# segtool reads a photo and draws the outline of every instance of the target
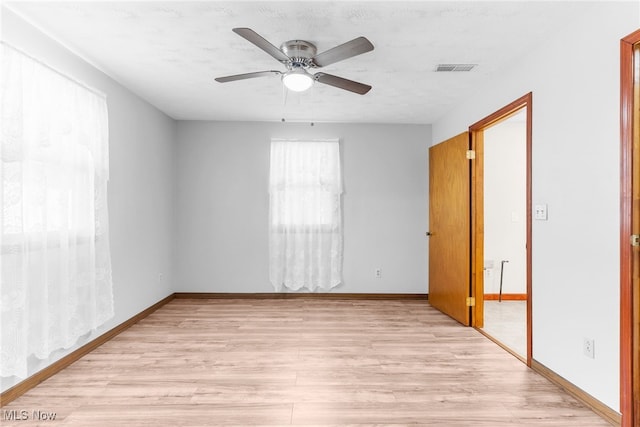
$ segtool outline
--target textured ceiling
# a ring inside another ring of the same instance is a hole
[[[204,120],[272,120],[311,121],[408,123],[431,123],[474,92],[474,88],[521,59],[528,51],[548,42],[550,37],[590,4],[583,2],[483,2],[388,1],[384,2],[318,2],[314,1],[202,2],[52,2],[4,2],[9,8],[85,58],[135,93],[175,119]],[[314,43],[321,52],[359,36],[366,36],[376,46],[374,51],[325,67],[322,71],[372,85],[372,91],[362,96],[320,84],[302,94],[284,93],[279,77],[273,76],[221,84],[214,81],[215,77],[248,72],[285,68],[270,56],[231,31],[235,27],[250,27],[276,46],[289,39],[303,39]],[[462,63],[479,64],[472,72],[435,73],[439,63]]]

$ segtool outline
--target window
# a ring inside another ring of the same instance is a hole
[[[33,355],[43,360],[56,350],[73,346],[81,336],[95,329],[113,316],[113,302],[108,230],[107,193],[108,169],[108,122],[106,101],[104,97],[10,46],[2,43],[2,78],[0,97],[2,101],[2,139],[0,143],[0,168],[1,283],[0,375],[24,378],[29,375],[28,359]]]
[[[339,144],[338,140],[306,141],[272,140],[271,147],[270,186],[270,279],[276,290],[306,288],[310,290],[331,288],[341,283],[342,267],[342,221],[341,202],[342,186],[340,165]]]

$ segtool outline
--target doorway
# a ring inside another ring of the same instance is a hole
[[[471,191],[472,207],[472,264],[471,286],[476,305],[473,326],[531,367],[532,356],[531,287],[531,234],[532,227],[531,180],[532,124],[532,94],[529,93],[469,127],[471,146],[476,158],[472,165],[472,187]]]
[[[483,303],[484,320],[481,330],[524,361],[527,354],[527,339],[526,238],[526,108],[522,108],[506,119],[483,130],[484,212],[484,294]]]

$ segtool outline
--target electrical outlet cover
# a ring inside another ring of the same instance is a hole
[[[583,351],[584,355],[590,358],[594,359],[595,357],[595,343],[593,339],[584,338],[583,343]]]

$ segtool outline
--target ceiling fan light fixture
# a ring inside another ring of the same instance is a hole
[[[287,72],[283,74],[282,81],[286,88],[292,91],[298,92],[302,92],[307,90],[313,85],[314,79],[312,75],[305,70],[301,68],[297,68]]]

